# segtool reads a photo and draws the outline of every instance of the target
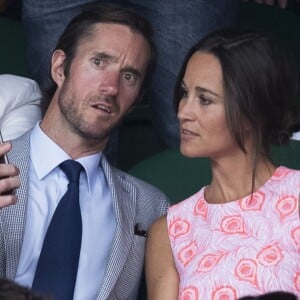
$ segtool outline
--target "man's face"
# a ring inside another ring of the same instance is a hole
[[[76,53],[70,67],[69,74],[60,81],[55,80],[58,86],[57,93],[58,104],[61,115],[62,123],[66,125],[70,130],[84,138],[106,141],[112,131],[123,118],[133,105],[139,95],[142,84],[150,57],[150,49],[148,43],[141,34],[131,31],[131,29],[123,25],[100,23],[94,26],[92,35],[87,38],[82,39],[78,44]]]

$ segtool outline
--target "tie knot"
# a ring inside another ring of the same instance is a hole
[[[69,181],[74,181],[72,182],[78,183],[79,181],[80,174],[83,169],[82,165],[79,163],[73,160],[67,160],[63,162],[62,162],[59,166],[66,175]]]

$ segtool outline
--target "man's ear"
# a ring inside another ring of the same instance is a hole
[[[51,66],[51,75],[57,86],[60,86],[63,82],[65,78],[64,71],[66,55],[64,51],[60,49],[58,49],[54,51],[52,55]]]

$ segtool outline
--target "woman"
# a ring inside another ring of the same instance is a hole
[[[237,32],[228,29],[211,34],[194,46],[188,54],[182,67],[175,90],[175,101],[180,122],[181,143],[180,148],[184,155],[190,157],[209,157],[211,161],[212,177],[211,183],[192,196],[169,209],[167,216],[160,219],[151,227],[148,236],[146,259],[146,273],[149,300],[190,299],[236,299],[242,297],[278,291],[286,291],[300,295],[300,232],[299,213],[300,171],[292,170],[282,166],[277,167],[272,163],[269,153],[271,143],[280,144],[287,142],[293,132],[299,130],[300,124],[295,102],[297,94],[297,79],[295,66],[281,47],[268,38],[254,32]]]

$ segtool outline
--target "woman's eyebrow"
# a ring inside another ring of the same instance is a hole
[[[196,89],[196,91],[200,93],[200,92],[205,93],[207,93],[217,97],[222,98],[219,94],[218,94],[209,89],[203,87],[197,86]]]

